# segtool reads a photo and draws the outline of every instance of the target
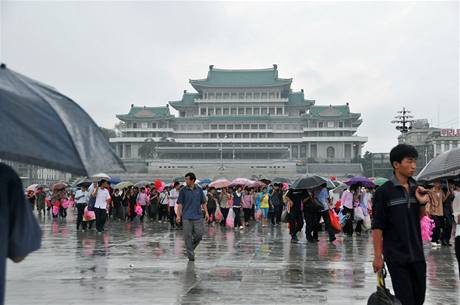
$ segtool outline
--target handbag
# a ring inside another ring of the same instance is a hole
[[[336,214],[334,210],[330,209],[329,212],[330,223],[332,228],[337,232],[340,232],[341,230],[340,219],[338,215]]]
[[[363,210],[359,206],[354,208],[354,220],[356,221],[360,221],[364,220],[365,217],[364,216]]]

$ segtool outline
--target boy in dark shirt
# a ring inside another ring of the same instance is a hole
[[[394,169],[394,177],[376,190],[373,206],[373,221],[372,226],[373,232],[374,254],[373,268],[375,272],[379,271],[384,268],[384,260],[390,273],[395,294],[403,305],[414,305],[423,304],[425,298],[426,282],[426,265],[423,248],[420,225],[420,220],[425,214],[425,207],[429,199],[426,189],[418,186],[412,176],[416,169],[416,161],[418,154],[414,147],[404,144],[399,144],[390,151],[390,160]]]

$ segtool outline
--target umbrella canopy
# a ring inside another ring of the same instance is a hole
[[[52,190],[55,191],[61,190],[65,189],[68,185],[67,184],[63,182],[58,182],[60,183],[57,183],[52,186]]]
[[[33,184],[29,186],[26,188],[27,193],[28,192],[31,191],[35,191],[38,185],[39,184]]]
[[[436,157],[431,160],[421,171],[418,175],[416,179],[419,181],[432,181],[437,179],[446,178],[452,178],[456,176],[460,175],[460,148],[455,148],[443,153],[442,153]]]
[[[287,178],[281,177],[276,177],[270,182],[275,183],[289,183],[287,184],[291,183],[291,180]]]
[[[271,180],[264,178],[258,180],[264,183],[264,184],[269,185],[271,182]]]
[[[172,180],[175,182],[185,182],[185,177],[177,177]]]
[[[92,181],[91,180],[86,178],[87,179],[85,179],[81,181],[76,184],[77,187],[89,187],[92,183]]]
[[[266,184],[261,181],[253,181],[252,183],[248,185],[249,187],[256,188],[262,188],[267,186]]]
[[[140,181],[135,184],[133,185],[136,187],[143,187],[147,186],[151,184],[151,182],[147,181]]]
[[[54,89],[9,69],[2,63],[0,69],[0,137],[2,141],[0,148],[0,159],[4,159],[33,164],[81,175],[89,175],[102,170],[125,170],[124,166],[111,147],[100,129],[83,109],[76,103],[69,98],[61,94]]]
[[[232,186],[236,186],[239,185],[244,186],[249,185],[255,181],[245,178],[237,178],[233,180],[232,180],[230,185]]]
[[[225,179],[220,179],[218,180],[214,181],[208,185],[210,186],[208,187],[221,188],[227,187],[232,183],[229,180]]]
[[[128,181],[124,181],[122,182],[121,182],[117,184],[116,184],[114,188],[117,189],[122,189],[127,188],[134,185],[132,182]]]
[[[111,178],[110,176],[104,173],[98,173],[91,176],[91,177],[93,181],[96,180],[96,181],[99,180],[104,179],[109,181]]]
[[[291,188],[294,189],[313,189],[318,187],[322,185],[327,185],[327,180],[324,178],[320,176],[307,174],[302,176],[298,178],[292,183]]]
[[[109,179],[109,183],[115,185],[121,182],[122,180],[120,178],[116,177],[112,177]]]
[[[327,182],[326,187],[329,189],[335,189],[336,187],[335,183],[331,180],[327,178],[324,178],[326,181]]]
[[[373,181],[374,184],[378,186],[381,186],[382,185],[389,180],[389,179],[381,177],[376,177]]]
[[[211,179],[207,178],[200,180],[198,184],[202,186],[205,185],[209,185],[212,181]]]
[[[344,182],[349,186],[360,185],[364,187],[368,187],[370,188],[375,187],[375,184],[369,179],[365,177],[361,176],[356,176]]]

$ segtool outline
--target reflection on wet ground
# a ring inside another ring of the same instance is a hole
[[[286,225],[264,228],[256,224],[242,231],[235,231],[220,227],[206,227],[204,239],[197,250],[195,263],[189,263],[184,254],[184,244],[181,231],[168,229],[170,224],[109,222],[105,233],[98,235],[94,232],[76,232],[73,215],[69,215],[66,223],[48,219],[40,221],[44,232],[42,249],[29,257],[21,264],[8,263],[8,274],[6,304],[195,304],[366,304],[368,296],[375,290],[376,281],[372,269],[372,247],[370,235],[366,234],[349,238],[340,235],[334,244],[327,243],[327,235],[322,234],[318,244],[307,244],[304,237],[300,244],[291,244]],[[455,257],[452,248],[426,249],[427,265],[427,291],[426,304],[460,304],[460,290]],[[389,278],[386,284],[391,287]]]

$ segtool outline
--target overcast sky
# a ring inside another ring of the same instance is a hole
[[[218,68],[267,68],[277,63],[280,77],[293,78],[293,90],[305,89],[307,99],[315,99],[317,105],[344,104],[350,101],[351,111],[362,113],[363,122],[358,134],[370,138],[364,149],[376,152],[388,151],[395,143],[398,133],[390,122],[397,111],[406,106],[418,118],[427,118],[436,126],[459,128],[459,2],[278,2],[237,3],[185,2],[28,2],[1,1],[1,58],[10,68],[53,86],[79,103],[99,125],[110,128],[117,122],[115,115],[129,112],[130,104],[153,106],[164,106],[168,101],[180,99],[183,89],[193,91],[187,80],[191,78],[205,78],[210,64]]]

